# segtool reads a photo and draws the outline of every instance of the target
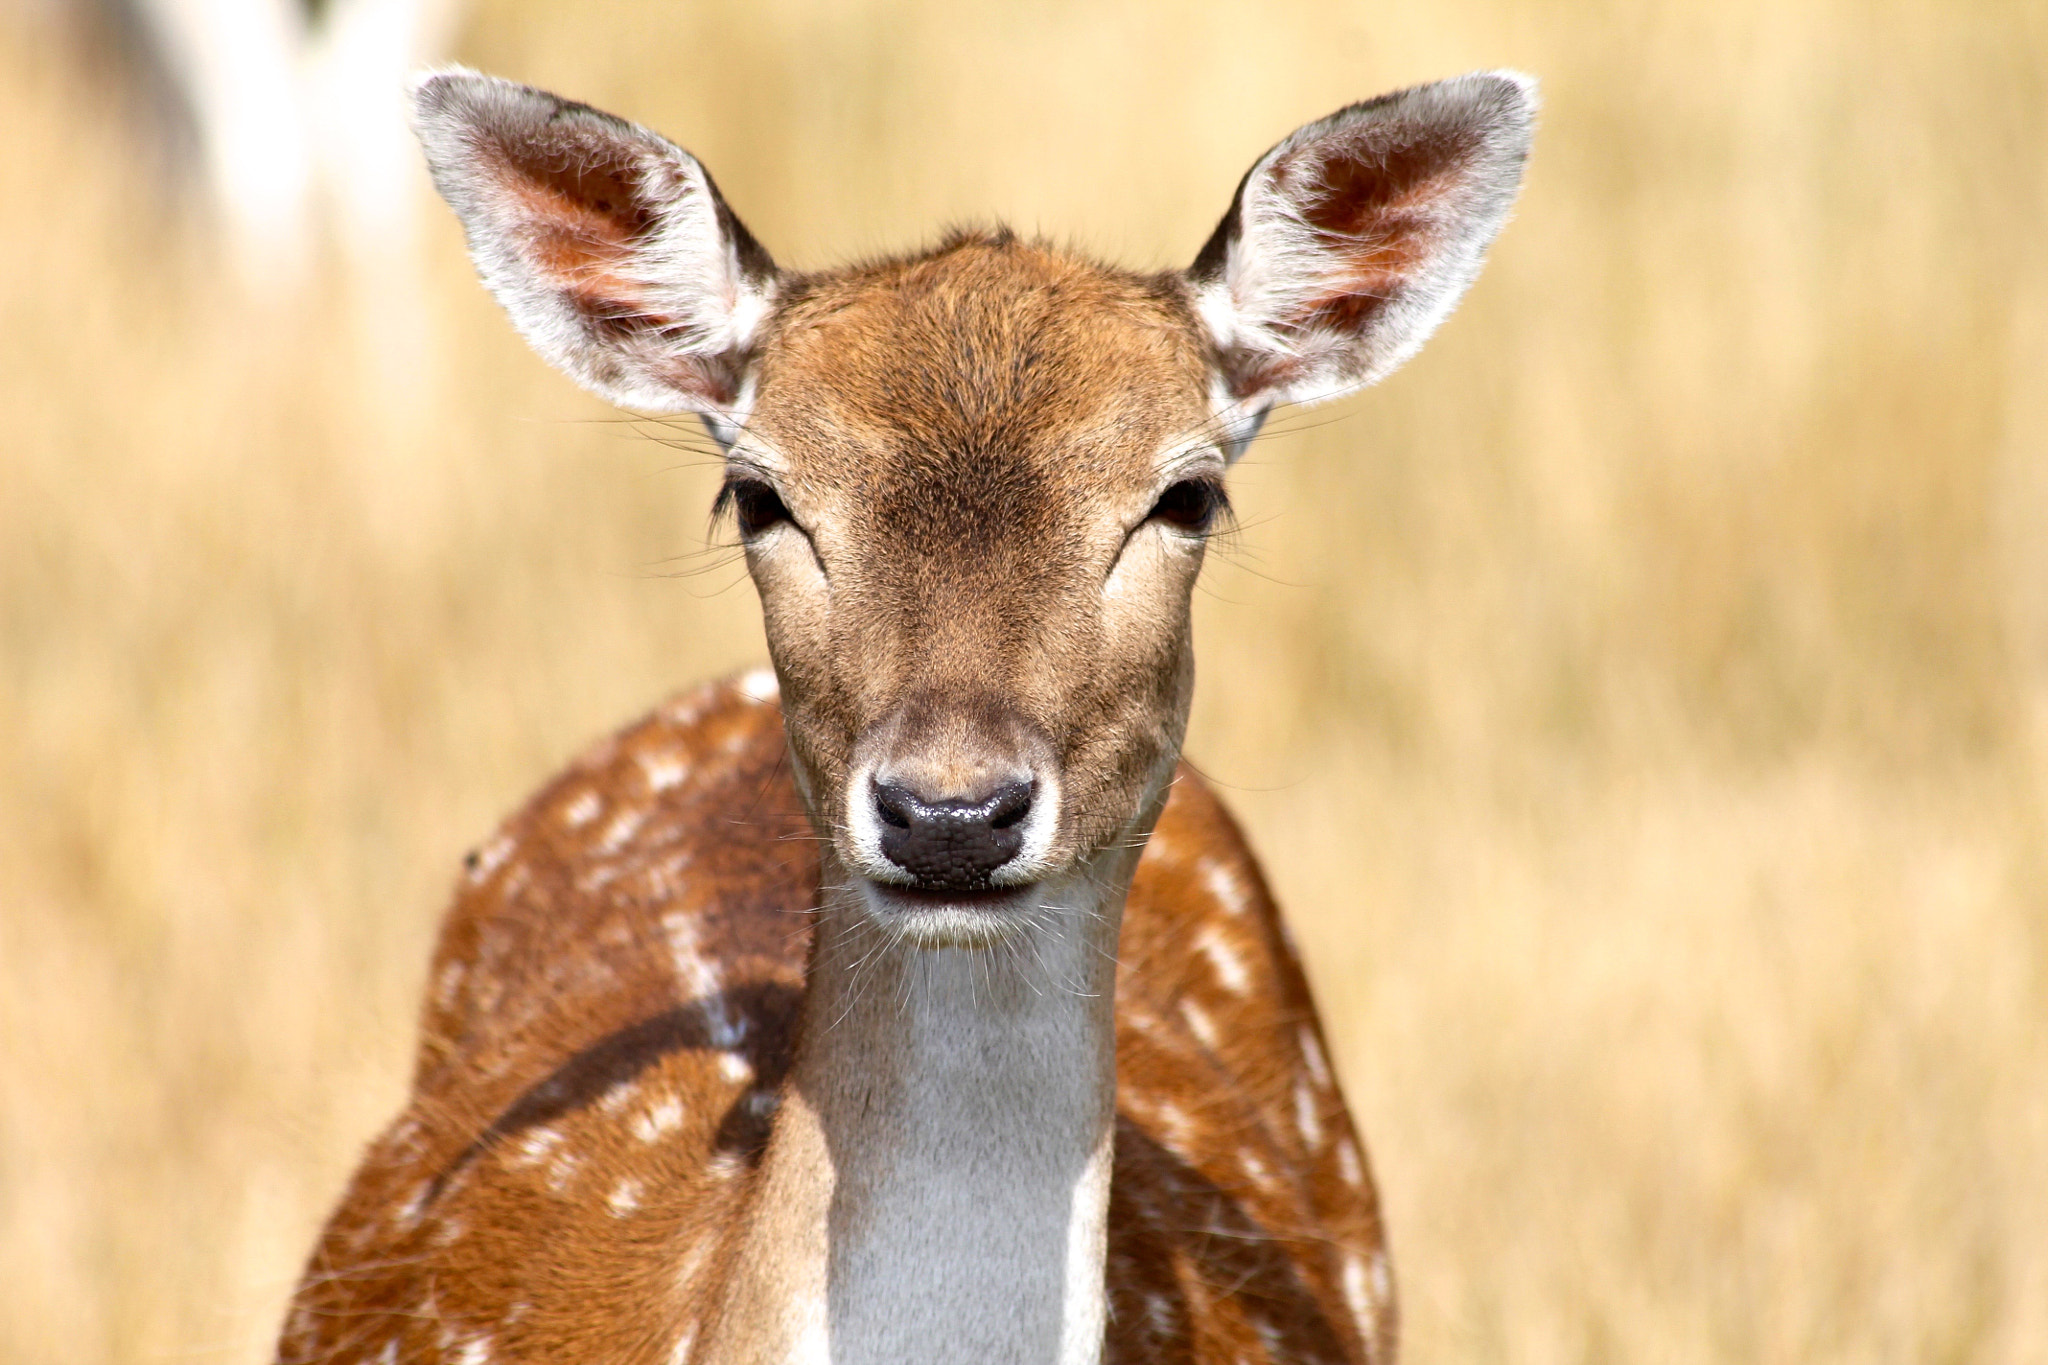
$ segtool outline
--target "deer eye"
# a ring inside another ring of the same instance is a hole
[[[1182,531],[1198,534],[1206,532],[1220,513],[1228,509],[1228,500],[1219,481],[1204,478],[1176,481],[1162,493],[1148,515],[1148,519],[1162,521]]]
[[[714,517],[728,510],[732,512],[737,530],[743,539],[752,540],[778,522],[794,520],[774,487],[763,480],[742,474],[728,475],[714,505]]]

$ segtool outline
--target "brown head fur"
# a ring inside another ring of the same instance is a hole
[[[816,810],[844,810],[853,766],[917,761],[925,785],[972,796],[992,770],[1026,764],[1034,750],[1061,792],[1061,824],[1047,862],[1084,856],[1121,835],[1178,752],[1192,680],[1187,597],[1203,554],[1201,533],[1146,523],[1165,486],[1195,474],[1219,480],[1225,467],[1208,409],[1208,362],[1177,280],[1115,272],[1000,232],[958,236],[927,256],[793,281],[763,345],[755,408],[731,458],[765,466],[794,520],[748,541],[795,751]]]

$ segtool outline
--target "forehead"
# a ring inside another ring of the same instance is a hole
[[[927,256],[797,281],[767,345],[752,426],[796,466],[799,481],[857,489],[869,497],[949,495],[973,504],[1006,494],[1052,502],[1105,484],[1150,483],[1161,455],[1206,440],[1207,359],[1184,298],[1170,281],[1113,271],[1001,233],[952,242]]]

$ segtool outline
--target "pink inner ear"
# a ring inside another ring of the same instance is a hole
[[[1292,325],[1305,329],[1325,327],[1352,333],[1362,331],[1372,317],[1413,274],[1427,256],[1429,223],[1418,222],[1394,228],[1385,235],[1359,238],[1331,251],[1337,267],[1327,279],[1328,288],[1304,301],[1300,317]]]
[[[1276,179],[1276,188],[1303,196],[1302,217],[1314,227],[1333,236],[1346,237],[1380,230],[1379,218],[1387,214],[1399,215],[1437,197],[1466,169],[1479,148],[1479,138],[1467,129],[1431,131],[1400,142],[1365,138],[1314,145],[1289,160],[1317,154],[1306,167],[1288,166],[1288,173],[1307,182],[1291,187]]]
[[[527,228],[522,252],[539,278],[571,295],[579,308],[595,318],[616,319],[630,317],[657,328],[666,321],[646,313],[646,287],[631,269],[636,246],[647,236],[658,220],[639,189],[637,169],[591,158],[586,148],[561,148],[561,166],[506,160],[501,167],[501,181]]]
[[[1392,295],[1425,264],[1440,235],[1449,202],[1478,143],[1470,133],[1460,129],[1393,145],[1336,147],[1304,166],[1302,153],[1275,168],[1275,189],[1300,196],[1299,215],[1315,232],[1330,268],[1322,288],[1304,301],[1291,326],[1359,333]]]
[[[599,153],[585,144],[530,149],[523,159],[503,153],[495,171],[521,228],[521,252],[537,279],[563,293],[592,327],[619,343],[653,343],[636,348],[641,366],[666,387],[724,405],[735,400],[742,380],[738,358],[693,352],[675,317],[651,306],[653,288],[643,274],[639,253],[660,220],[642,187],[642,168]]]

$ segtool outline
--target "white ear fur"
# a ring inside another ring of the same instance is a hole
[[[1216,347],[1219,414],[1231,431],[1246,425],[1277,402],[1312,402],[1378,381],[1411,357],[1454,306],[1476,274],[1518,191],[1533,131],[1535,82],[1519,73],[1485,71],[1358,103],[1298,130],[1263,156],[1247,174],[1228,213],[1187,274],[1196,307]]]
[[[750,398],[753,350],[776,293],[776,268],[724,203],[707,172],[692,156],[647,129],[526,86],[460,69],[427,74],[412,89],[414,124],[438,190],[461,219],[479,275],[535,349],[586,387],[621,406],[651,412],[696,411],[728,427],[743,421]]]

